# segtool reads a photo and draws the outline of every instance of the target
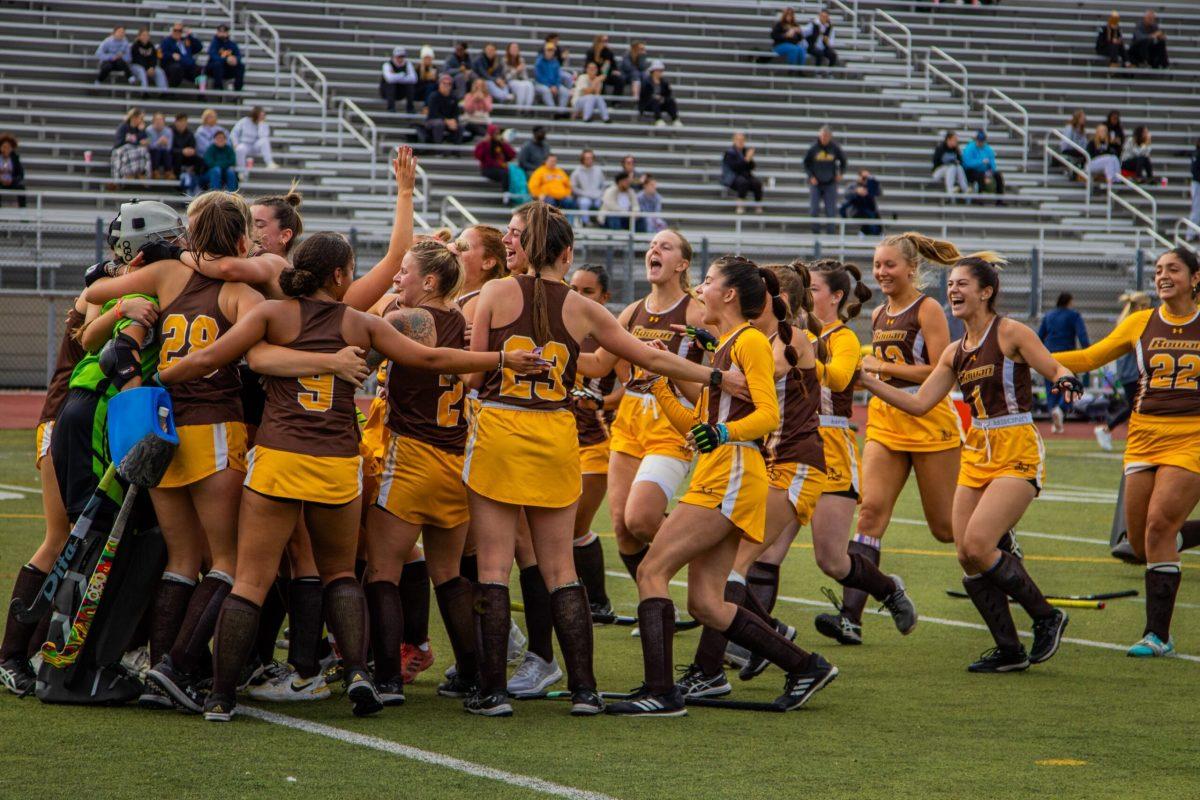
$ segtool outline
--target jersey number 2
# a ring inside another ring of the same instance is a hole
[[[1148,385],[1153,389],[1166,389],[1195,390],[1198,386],[1197,379],[1200,375],[1200,356],[1193,354],[1182,355],[1177,358],[1165,353],[1156,353],[1148,360],[1152,375]]]

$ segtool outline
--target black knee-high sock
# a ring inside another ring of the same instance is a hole
[[[268,664],[274,660],[275,644],[287,612],[286,603],[287,580],[278,577],[269,589],[261,607],[260,626],[254,649],[254,653],[262,664]]]
[[[9,608],[3,642],[0,646],[0,661],[16,658],[25,658],[39,621],[25,623],[18,621],[11,609],[11,599]],[[18,571],[11,595],[12,600],[20,599],[26,607],[31,606],[47,574],[27,563]]]
[[[430,584],[426,562],[422,559],[404,565],[399,585],[399,592],[403,608],[404,620],[403,642],[413,646],[420,646],[429,639]]]
[[[991,568],[985,572],[984,576],[1020,604],[1033,619],[1040,619],[1054,614],[1054,609],[1049,604],[1026,570],[1022,561],[1001,550],[1001,556]]]
[[[510,599],[508,586],[494,583],[477,583],[475,592],[476,632],[476,651],[478,655],[481,693],[489,694],[506,691],[506,677],[505,672],[510,621]]]
[[[854,586],[849,586],[842,581],[843,588],[842,613],[855,624],[861,624],[863,611],[867,603],[868,593],[860,587]],[[881,557],[880,549],[852,540],[848,546],[848,552],[851,556],[858,555],[875,567],[877,572]]]
[[[208,573],[193,592],[182,624],[169,654],[174,667],[186,673],[194,673],[208,652],[208,644],[212,637],[222,604],[232,587],[232,577],[214,570]]]
[[[323,603],[326,623],[336,639],[342,657],[345,679],[349,681],[354,671],[365,671],[368,636],[368,614],[366,600],[361,584],[354,578],[344,577],[331,582],[324,588]]]
[[[36,624],[36,626],[27,646],[26,653],[27,658],[32,659],[37,654],[48,639],[51,616],[49,608],[46,613],[44,613]]]
[[[472,584],[478,583],[478,562],[477,555],[473,553],[463,555],[460,560],[460,575]]]
[[[1200,545],[1200,520],[1189,520],[1182,525],[1179,534],[1179,544],[1178,551],[1182,552]]]
[[[473,607],[473,590],[471,582],[460,576],[436,586],[434,590],[442,617],[455,658],[455,663],[459,673],[472,681],[478,680],[478,663],[475,636],[475,623]]]
[[[712,677],[721,673],[726,648],[728,641],[723,632],[705,626],[699,639],[695,656],[695,663],[706,677]],[[739,606],[745,602],[748,594],[748,586],[740,581],[728,580],[724,590],[724,600]]]
[[[156,665],[163,656],[168,652],[175,640],[187,610],[190,598],[196,586],[195,581],[173,573],[165,572],[159,583],[151,608],[152,616],[149,645],[151,665]]]
[[[731,624],[724,633],[725,637],[774,664],[789,674],[807,671],[812,665],[812,658],[811,654],[795,645],[770,627],[757,616],[743,608],[739,607]]]
[[[289,645],[288,650],[288,661],[296,670],[300,677],[307,678],[315,676],[320,667],[321,644],[327,651],[329,647],[322,634],[324,629],[323,592],[319,577],[295,578],[288,582]]]
[[[851,564],[849,573],[839,581],[843,586],[861,591],[877,600],[883,601],[896,590],[895,582],[889,577],[883,574],[867,555],[860,552],[850,552],[849,557]],[[857,618],[861,621],[861,609]]]
[[[377,684],[396,678],[399,670],[401,640],[404,627],[403,607],[397,584],[387,581],[373,581],[366,584],[365,591],[369,610],[370,628],[370,637],[375,667],[374,678]]]
[[[649,546],[647,546],[632,554],[620,553],[620,557],[631,577],[636,581],[638,568],[648,552]]]
[[[251,653],[259,625],[261,606],[235,594],[227,593],[219,611],[215,630],[212,662],[214,675],[212,693],[228,700],[233,700],[245,664]]]
[[[596,536],[588,544],[574,547],[573,552],[576,571],[587,592],[590,602],[602,606],[610,603],[606,592],[604,555],[600,539]]]
[[[962,584],[987,626],[997,646],[1006,650],[1015,650],[1021,647],[1019,639],[1009,606],[1007,593],[982,575],[968,576],[963,575]]]
[[[649,598],[638,603],[638,616],[644,663],[645,683],[648,690],[655,694],[665,694],[674,688],[673,667],[673,641],[675,630],[675,606],[669,598]]]
[[[755,597],[768,614],[772,613],[775,605],[779,590],[780,566],[760,561],[754,561],[747,573],[748,593]]]
[[[762,605],[759,599],[753,591],[751,586],[747,585],[747,591],[743,600],[740,605],[763,620],[769,626],[775,628],[778,624],[778,620],[772,616],[770,612]]]
[[[595,690],[597,685],[593,669],[593,631],[589,599],[583,585],[578,582],[557,588],[550,596],[554,629],[557,634],[568,676],[568,687],[570,691],[585,689]]]
[[[1146,609],[1146,623],[1144,634],[1153,633],[1164,643],[1169,640],[1170,626],[1178,590],[1181,580],[1180,564],[1175,562],[1148,564],[1145,573]]]
[[[524,613],[528,638],[528,650],[549,663],[554,658],[553,637],[554,624],[551,597],[537,565],[520,569],[520,583],[525,611]]]

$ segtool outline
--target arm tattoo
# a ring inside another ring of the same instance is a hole
[[[432,347],[436,345],[436,332],[435,325],[432,315],[424,309],[418,308],[402,308],[388,314],[384,319],[394,326],[396,330],[421,344]]]

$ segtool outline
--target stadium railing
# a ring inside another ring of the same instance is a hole
[[[911,29],[886,11],[878,9],[872,12],[868,27],[874,37],[895,49],[904,59],[907,79],[911,80],[913,63],[913,49]],[[904,38],[904,43],[897,39],[880,24],[880,19],[886,25],[897,30]],[[872,40],[873,48],[876,42]]]
[[[1043,183],[1049,187],[1049,161],[1052,159],[1066,168],[1069,172],[1085,181],[1085,208],[1090,209],[1092,189],[1091,158],[1087,151],[1071,140],[1058,130],[1051,130],[1046,133],[1043,142]],[[1083,166],[1081,167],[1069,159],[1061,152],[1061,148],[1056,148],[1051,144],[1055,141],[1065,144],[1083,157]]]
[[[1151,194],[1122,175],[1118,173],[1115,180],[1107,185],[1106,193],[1107,201],[1106,217],[1111,229],[1112,215],[1112,207],[1114,203],[1122,207],[1133,217],[1144,224],[1151,231],[1158,235],[1158,224],[1157,201]],[[1149,214],[1134,205],[1129,201],[1117,194],[1116,188],[1119,184],[1127,187],[1150,204],[1150,210]],[[1168,240],[1159,238],[1164,242]]]
[[[967,69],[962,63],[948,54],[941,47],[931,46],[925,56],[925,90],[927,102],[931,98],[932,86],[932,78],[935,76],[962,95],[962,117],[964,125],[968,124],[971,105],[969,90],[969,75]],[[940,60],[961,72],[961,81],[957,80],[944,70],[934,65],[935,60]]]
[[[998,88],[990,87],[983,103],[983,130],[987,130],[990,118],[994,117],[1022,139],[1022,170],[1027,171],[1030,146],[1030,131],[1029,114],[1025,107],[1018,103]],[[1005,114],[1000,112],[993,103],[992,99],[993,95],[1000,101],[1014,109],[1021,115],[1022,121],[1018,124]]]
[[[1173,232],[1173,245],[1185,247],[1195,253],[1200,253],[1200,249],[1193,242],[1200,242],[1200,226],[1193,222],[1188,217],[1183,217],[1176,221]],[[1180,235],[1181,229],[1192,231],[1191,241],[1185,237]]]

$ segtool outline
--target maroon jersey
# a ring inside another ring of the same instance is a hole
[[[820,415],[830,417],[841,417],[848,418],[852,415],[853,405],[854,387],[858,380],[859,370],[856,369],[849,382],[843,390],[835,392],[826,386],[821,385],[821,394]],[[839,323],[822,332],[819,338],[828,343],[831,336],[838,330],[845,327],[844,323]]]
[[[606,416],[603,409],[586,409],[575,403],[572,408],[575,415],[578,434],[578,442],[581,447],[603,443],[609,436]],[[587,378],[582,375],[577,375],[575,387],[587,390],[602,397],[606,396],[612,392],[616,384],[617,376],[615,370],[599,378]],[[595,339],[589,335],[580,344],[581,353],[591,353],[596,351],[599,346]]]
[[[347,457],[359,455],[360,432],[354,399],[355,387],[331,374],[297,378],[263,376],[267,400],[255,445],[305,455]],[[341,303],[298,297],[301,319],[300,334],[286,347],[307,352],[334,353],[348,345],[341,334],[342,320],[347,308]]]
[[[193,273],[181,293],[160,312],[157,325],[160,340],[159,369],[163,370],[190,353],[208,347],[233,326],[221,311],[218,300],[225,281],[209,278],[199,273]],[[241,379],[238,367],[235,363],[220,367],[206,376],[170,387],[176,425],[211,424],[243,420],[241,397]]]
[[[479,395],[481,400],[536,410],[554,410],[566,408],[570,401],[568,391],[575,383],[579,343],[572,337],[563,320],[562,311],[565,298],[572,291],[566,283],[542,280],[542,288],[545,293],[549,320],[550,340],[540,346],[541,357],[552,364],[545,372],[521,376],[509,369],[487,371]],[[513,277],[522,292],[525,305],[517,318],[509,324],[488,330],[488,349],[494,351],[539,350],[535,342],[532,312],[534,284],[539,278],[522,275]]]
[[[824,471],[825,463],[823,444],[819,431],[818,409],[821,399],[821,388],[815,367],[809,368],[793,367],[784,375],[776,379],[776,390],[780,413],[780,425],[766,441],[766,459],[768,464],[795,462],[803,463]]]
[[[706,422],[714,426],[720,423],[729,423],[742,419],[755,411],[754,402],[724,392],[719,388],[706,387]],[[714,354],[712,364],[713,369],[724,371],[736,368],[734,364],[732,355],[734,343],[742,334],[751,329],[750,324],[746,324],[731,335],[718,349]],[[765,457],[767,454],[764,441],[760,440],[756,442]]]
[[[457,305],[460,309],[464,308],[467,302],[480,294],[480,290],[477,289],[460,295],[455,301]]]
[[[1200,373],[1200,311],[1196,312],[1185,324],[1171,324],[1162,318],[1161,309],[1152,312],[1136,346],[1137,361],[1141,372],[1134,408],[1140,414],[1163,416],[1200,416],[1200,394],[1197,390]]]
[[[85,321],[85,314],[77,311],[73,305],[69,308],[66,318],[65,330],[59,344],[53,374],[48,385],[38,424],[54,420],[67,397],[69,390],[68,385],[75,365],[87,353],[75,334]]]
[[[466,435],[466,424],[463,406],[465,386],[457,375],[443,375],[439,373],[392,363],[388,367],[387,389],[388,403],[387,426],[394,433],[418,440],[453,454],[463,454]],[[435,328],[435,346],[461,349],[465,344],[466,320],[458,309],[447,310],[429,306],[420,306],[433,317]]]
[[[632,335],[641,340],[656,340],[662,342],[671,352],[696,363],[702,363],[705,350],[695,345],[691,337],[671,329],[671,325],[687,325],[687,309],[694,298],[686,293],[676,304],[662,311],[649,311],[646,299],[639,301],[628,323],[628,329]],[[626,390],[632,392],[647,393],[656,376],[647,376],[641,368],[634,366]]]
[[[972,350],[965,347],[965,337],[957,344],[952,363],[960,389],[974,419],[981,420],[1031,412],[1032,405],[1032,386],[1030,368],[1027,364],[1015,362],[1005,356],[1000,345],[998,328],[1001,317],[995,317],[979,343]]]
[[[929,363],[928,353],[919,319],[919,310],[924,301],[931,299],[922,294],[907,307],[894,315],[888,313],[886,304],[879,309],[872,319],[872,344],[875,357],[882,361],[914,365],[925,365]],[[920,385],[918,383],[894,377],[883,377],[890,385],[902,388]]]

